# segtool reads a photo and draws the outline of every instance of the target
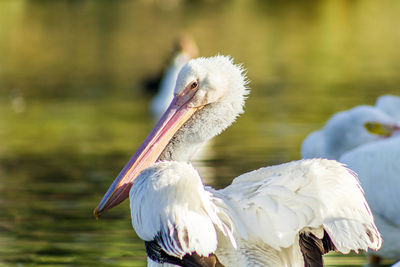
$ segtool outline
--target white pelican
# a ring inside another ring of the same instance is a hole
[[[187,162],[198,147],[230,125],[243,110],[244,101],[248,92],[246,78],[241,67],[233,64],[230,58],[222,56],[199,58],[188,62],[181,71],[177,80],[174,99],[166,112],[132,158],[120,173],[96,209],[95,217],[127,198],[130,189],[132,223],[139,236],[146,241],[149,266],[161,266],[167,263],[184,266],[322,266],[322,254],[333,249],[347,254],[351,250],[379,249],[381,238],[357,180],[353,173],[335,161],[321,160],[304,160],[260,169],[240,176],[234,180],[233,184],[222,190],[204,189],[199,176]],[[133,181],[143,169],[139,179]]]
[[[374,106],[361,105],[347,111],[343,111],[336,114],[331,117],[323,128],[313,132],[307,136],[302,145],[301,152],[303,158],[323,157],[337,160],[345,152],[360,145],[364,144],[385,138],[385,134],[377,135],[376,131],[370,132],[366,131],[365,124],[369,122],[379,122],[383,125],[393,125],[397,122],[400,122],[400,97],[391,95],[384,95],[377,98],[376,105]]]
[[[372,122],[376,122],[382,125],[396,125],[396,120],[391,117],[378,108],[372,106],[362,105],[349,110],[340,112],[332,116],[321,130],[316,131],[312,133],[303,141],[301,154],[303,158],[309,158],[320,157],[338,160],[344,153],[360,145],[361,145],[379,140],[386,139],[386,132],[379,134],[375,134],[368,131],[365,127],[366,124]],[[390,129],[387,133],[390,134]]]
[[[378,257],[370,257],[370,261],[379,262],[379,257],[391,259],[400,260],[400,142],[400,126],[395,119],[384,113],[378,108],[367,106],[360,106],[347,111],[338,113],[327,122],[323,129],[310,134],[303,143],[302,154],[304,158],[323,157],[336,159],[345,164],[359,175],[360,182],[364,190],[367,199],[375,218],[375,222],[382,235],[383,241],[382,248],[378,251],[370,251],[371,254]]]

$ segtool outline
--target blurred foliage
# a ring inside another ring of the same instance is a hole
[[[145,266],[144,246],[131,229],[127,202],[116,208],[96,222],[92,217],[92,211],[112,180],[148,133],[153,124],[147,112],[150,98],[141,87],[143,78],[158,72],[170,53],[174,40],[183,33],[190,34],[197,42],[201,55],[230,54],[247,68],[252,90],[246,105],[246,112],[232,127],[217,138],[213,145],[213,152],[202,164],[212,169],[212,185],[219,187],[224,186],[240,173],[263,166],[298,159],[301,141],[308,133],[321,127],[324,121],[335,112],[362,104],[373,104],[377,96],[387,93],[400,94],[400,37],[399,24],[400,2],[395,0],[279,1],[244,0],[216,1],[152,0],[132,1],[2,0],[0,7],[0,263],[12,266],[68,265],[79,266]],[[345,257],[334,255],[327,258],[327,264],[360,266],[366,259],[362,256]]]
[[[399,80],[398,73],[400,58],[398,51],[400,34],[395,26],[400,8],[398,1],[297,1],[217,1],[207,4],[197,1],[161,1],[0,1],[0,90],[4,92],[17,88],[27,95],[43,96],[83,96],[92,97],[132,91],[139,78],[157,68],[170,51],[175,38],[182,32],[190,33],[197,41],[203,55],[230,54],[248,67],[251,80],[256,84],[272,82],[283,79],[288,83],[307,82],[313,87],[308,90],[323,90],[328,92],[334,89],[326,86],[335,83],[359,83],[366,91],[382,83],[381,87]]]

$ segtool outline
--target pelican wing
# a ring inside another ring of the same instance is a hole
[[[211,194],[205,190],[199,176],[192,166],[186,163],[168,162],[158,163],[157,167],[151,167],[142,172],[135,181],[130,192],[130,197],[132,224],[139,237],[148,242],[155,242],[168,255],[181,259],[187,254],[192,255],[195,251],[198,256],[207,257],[217,249],[217,231],[227,236],[232,236],[231,226],[225,221],[221,221],[218,217],[229,218],[225,215],[220,214],[224,211],[219,211],[213,203]],[[229,237],[233,241],[233,237]]]
[[[245,230],[240,232],[242,237],[250,241],[256,241],[261,240],[277,250],[289,247],[294,244],[300,232],[310,232],[319,238],[323,237],[325,229],[337,250],[344,253],[354,250],[378,249],[381,244],[380,235],[376,228],[369,208],[355,174],[338,162],[321,159],[302,160],[275,166],[263,168],[244,174],[236,178],[231,185],[217,192],[219,196],[225,200],[225,204],[230,206],[233,219],[235,223]]]

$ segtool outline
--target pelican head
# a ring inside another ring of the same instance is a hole
[[[336,114],[327,122],[322,131],[323,131],[325,142],[324,152],[326,157],[332,159],[337,159],[344,153],[360,145],[386,138],[392,134],[387,134],[389,128],[395,130],[396,130],[398,126],[397,122],[391,117],[375,107],[363,105],[354,108],[347,111],[340,112]],[[371,131],[371,126],[374,126],[375,131],[376,132]],[[386,131],[381,130],[386,128]],[[376,127],[378,125],[381,127]]]
[[[175,89],[175,98],[186,99],[186,94],[189,99],[186,105],[195,111],[186,122],[177,132],[164,149],[160,157],[161,160],[188,161],[196,151],[205,142],[217,135],[232,124],[239,114],[243,113],[244,102],[248,93],[247,80],[242,67],[234,64],[231,58],[224,56],[217,56],[209,58],[199,58],[189,61],[182,69],[178,76]]]
[[[204,106],[211,103],[227,101],[231,102],[233,98],[233,104],[239,113],[243,111],[244,97],[247,93],[247,84],[245,75],[243,75],[243,69],[241,66],[233,64],[232,59],[226,56],[217,56],[209,58],[204,58],[204,57],[191,60],[183,67],[178,76],[175,89],[175,97],[184,94],[188,87],[194,93],[189,106],[198,107]]]
[[[240,65],[235,65],[230,57],[224,56],[217,56],[208,58],[199,58],[191,60],[183,67],[178,76],[174,93],[174,97],[169,107],[151,132],[114,181],[93,213],[96,217],[100,216],[104,211],[117,205],[127,198],[133,181],[141,171],[156,161],[163,160],[188,161],[199,146],[225,129],[234,122],[238,115],[242,113],[245,99],[248,93],[247,80],[244,70]]]

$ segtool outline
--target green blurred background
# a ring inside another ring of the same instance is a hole
[[[299,158],[301,142],[308,133],[319,128],[335,112],[362,104],[374,104],[377,96],[390,93],[400,95],[400,0],[277,1],[245,0],[217,1],[152,0],[132,1],[0,0],[0,266],[146,266],[144,246],[131,228],[128,201],[109,212],[96,222],[91,213],[114,178],[154,125],[148,111],[151,95],[143,90],[142,79],[159,71],[170,54],[174,42],[180,34],[189,34],[194,38],[202,56],[230,54],[247,68],[252,90],[246,105],[246,111],[231,128],[216,138],[208,157],[200,163],[208,169],[208,181],[217,188],[229,184],[232,178],[246,171]],[[363,255],[340,256],[332,254],[325,258],[329,265],[362,266],[366,260]]]

